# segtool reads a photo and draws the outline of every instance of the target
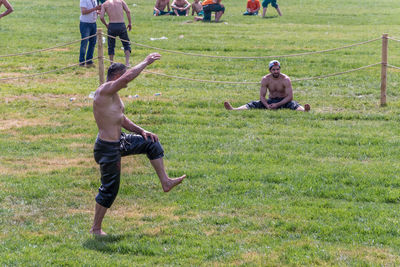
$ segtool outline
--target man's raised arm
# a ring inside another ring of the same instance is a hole
[[[147,66],[151,64],[155,61],[160,59],[161,55],[157,53],[152,53],[147,56],[142,62],[135,66],[129,69],[120,77],[114,81],[111,82],[110,86],[108,86],[102,90],[102,93],[111,95],[117,92],[121,89],[127,87],[128,83],[130,82],[138,76]]]

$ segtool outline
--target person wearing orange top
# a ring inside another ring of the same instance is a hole
[[[248,0],[247,5],[247,9],[245,13],[242,14],[244,15],[258,15],[258,11],[259,11],[261,6],[259,0]]]
[[[225,8],[221,3],[221,0],[204,0],[202,3],[203,7],[204,17],[194,17],[195,21],[202,21],[207,22],[211,21],[211,16],[212,12],[215,12],[215,22],[219,22],[222,15],[224,14]]]

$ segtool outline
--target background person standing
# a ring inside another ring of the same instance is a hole
[[[98,16],[97,11],[101,9],[101,6],[97,5],[96,0],[80,0],[81,15],[80,18],[80,28],[81,38],[83,39],[89,36],[95,35],[97,31],[97,26],[96,21]],[[96,36],[81,41],[80,52],[79,58],[80,66],[85,66],[85,61],[87,61],[86,64],[87,67],[94,67],[93,61],[92,61],[94,50],[96,43]],[[89,45],[87,49],[87,47],[89,41]],[[86,53],[86,58],[84,57]]]

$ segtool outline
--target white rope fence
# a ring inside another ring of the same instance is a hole
[[[278,58],[302,56],[324,53],[358,46],[377,41],[382,39],[382,60],[380,63],[376,63],[345,71],[341,72],[318,76],[305,78],[293,79],[292,82],[294,82],[321,79],[345,74],[357,71],[379,65],[381,65],[381,105],[386,105],[386,71],[387,67],[396,69],[400,69],[400,67],[395,66],[387,63],[387,44],[389,39],[400,43],[400,40],[390,37],[386,34],[383,34],[381,38],[377,38],[336,48],[317,51],[283,55],[275,55],[255,57],[218,56],[214,55],[207,55],[171,50],[155,47],[121,39],[122,42],[127,42],[133,45],[146,48],[172,53],[190,56],[213,58],[234,59],[259,59]],[[99,43],[99,55],[97,59],[99,60],[99,73],[100,83],[104,82],[104,61],[103,50],[102,37],[105,36],[116,39],[116,37],[104,34],[100,28],[96,34],[74,41],[48,48],[27,52],[5,55],[0,55],[0,58],[22,56],[56,49],[57,48],[70,45],[96,36]],[[244,82],[207,80],[190,78],[171,75],[144,70],[145,73],[183,80],[208,83],[233,84],[260,84],[260,82],[252,82],[242,81]],[[0,78],[0,81],[13,80],[43,75],[64,70],[96,59],[92,59],[84,62],[73,64],[49,71],[25,75],[17,77]]]
[[[141,47],[152,49],[165,52],[178,54],[190,56],[201,57],[215,58],[232,59],[263,59],[278,58],[293,57],[309,55],[329,52],[343,49],[362,45],[380,40],[382,38],[377,38],[362,42],[335,48],[325,50],[310,52],[299,53],[295,54],[283,55],[273,55],[269,56],[251,57],[245,57],[225,56],[205,55],[185,52],[165,49],[151,46],[133,42],[128,40],[120,39],[123,42],[127,42],[134,45]],[[106,34],[102,35],[112,38],[117,39],[116,37]]]
[[[179,79],[183,80],[199,82],[208,83],[230,84],[260,84],[260,82],[235,82],[227,81],[207,80],[199,79],[183,77],[181,76],[169,75],[161,73],[154,72],[147,70],[143,70],[144,73],[156,75],[171,78]],[[376,63],[372,64],[353,69],[341,72],[324,75],[311,77],[307,78],[292,79],[291,81],[293,82],[297,82],[311,80],[321,79],[336,76],[342,75],[353,72],[368,68],[379,65],[381,65],[381,63]],[[104,58],[105,61],[111,62],[111,60]]]

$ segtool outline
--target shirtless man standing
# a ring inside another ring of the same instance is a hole
[[[156,2],[154,8],[153,15],[155,16],[170,15],[170,0],[156,0]],[[164,11],[166,6],[168,11]]]
[[[171,6],[175,15],[178,16],[188,16],[191,4],[186,0],[173,0]]]
[[[108,51],[109,57],[111,62],[113,62],[115,51],[115,43],[117,35],[121,39],[123,44],[125,55],[125,62],[127,67],[129,67],[129,59],[131,52],[130,41],[128,36],[127,29],[130,31],[132,27],[131,22],[131,18],[130,11],[126,3],[122,0],[107,0],[101,7],[100,18],[103,24],[107,27],[109,35],[114,37],[108,37]],[[126,26],[124,20],[124,10],[126,14],[129,22],[127,28]],[[110,20],[108,25],[104,18],[106,12]]]
[[[259,109],[275,109],[286,108],[299,111],[310,111],[310,105],[306,104],[304,108],[295,101],[293,101],[293,92],[290,78],[287,75],[280,73],[280,64],[278,60],[274,60],[269,63],[269,69],[270,73],[262,78],[261,82],[260,97],[260,101],[253,101],[245,105],[241,106],[237,108],[233,108],[229,102],[224,102],[224,105],[227,110],[234,110]],[[267,88],[269,91],[269,96],[268,101],[266,98]]]
[[[93,109],[94,116],[99,130],[94,149],[94,157],[96,161],[100,166],[101,176],[101,184],[98,194],[95,199],[96,201],[94,221],[90,233],[97,235],[106,235],[101,226],[104,216],[107,210],[113,203],[119,190],[121,166],[121,157],[129,155],[146,153],[159,178],[164,192],[167,192],[177,185],[182,182],[186,175],[173,179],[169,178],[165,170],[163,160],[164,151],[161,145],[158,141],[157,135],[145,130],[134,123],[124,115],[124,105],[119,96],[118,91],[127,86],[129,82],[136,78],[145,68],[161,57],[157,52],[149,55],[140,63],[131,69],[127,69],[126,66],[120,63],[114,63],[109,67],[107,75],[107,82],[100,86],[96,91],[94,96]],[[120,130],[123,128],[137,134],[125,134]]]
[[[0,14],[0,19],[5,16],[11,13],[12,11],[13,13],[13,8],[10,3],[6,0],[0,0],[0,8],[3,4],[4,6],[7,10],[4,12]]]

